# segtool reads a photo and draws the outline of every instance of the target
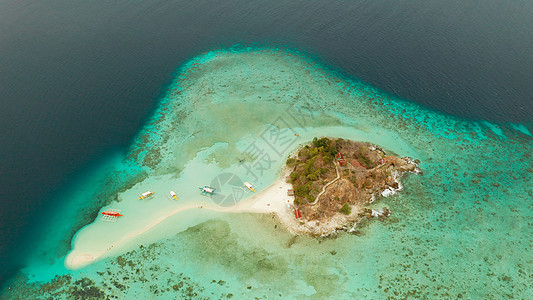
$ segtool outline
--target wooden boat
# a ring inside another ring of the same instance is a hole
[[[214,195],[215,190],[216,189],[208,186],[204,186],[203,188],[200,188],[202,195],[210,195],[208,196]]]
[[[137,199],[144,199],[148,197],[150,197],[154,195],[154,192],[148,191],[143,193],[142,193],[140,197]]]
[[[117,217],[124,216],[118,212],[114,211],[107,210],[107,211],[102,212],[101,214],[108,216],[115,217]]]
[[[248,182],[244,182],[244,185],[249,189],[254,192],[255,192],[255,190],[252,184]]]
[[[178,200],[177,196],[175,192],[171,190],[170,193],[171,196],[176,200]]]

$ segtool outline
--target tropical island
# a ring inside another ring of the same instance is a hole
[[[294,195],[294,202],[295,214],[300,222],[297,231],[314,235],[321,235],[328,234],[339,229],[347,229],[348,225],[358,222],[364,218],[375,217],[387,217],[390,213],[389,209],[373,210],[364,206],[372,202],[382,195],[386,196],[401,188],[399,177],[406,172],[419,173],[418,163],[407,157],[403,158],[387,155],[383,149],[369,143],[323,137],[314,139],[311,143],[303,146],[294,155],[287,159],[286,164],[290,171],[287,181],[291,183],[294,188],[288,192]]]
[[[225,213],[253,213],[274,214],[277,218],[291,233],[318,236],[328,235],[340,230],[357,233],[353,225],[367,218],[386,218],[391,212],[387,209],[373,209],[366,205],[381,197],[392,193],[402,188],[399,179],[402,174],[408,172],[419,173],[417,162],[407,157],[401,158],[387,154],[380,147],[364,142],[357,142],[340,138],[313,138],[309,135],[307,142],[289,156],[279,179],[250,197],[230,206],[221,206],[209,195],[200,197],[196,188],[182,189],[182,200],[163,196],[154,196],[145,201],[139,201],[138,192],[141,188],[132,188],[119,197],[133,200],[114,203],[114,208],[121,210],[120,222],[108,222],[100,218],[76,234],[72,249],[65,259],[65,266],[69,269],[79,269],[104,258],[114,255],[133,242],[142,240],[152,228],[161,227],[163,222],[188,211],[195,211],[200,215],[205,211],[215,211]],[[145,214],[147,208],[160,213]],[[243,188],[252,188],[248,186],[244,183]],[[175,226],[168,229],[175,230]]]

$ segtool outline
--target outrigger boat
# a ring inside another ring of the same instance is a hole
[[[175,192],[171,190],[170,193],[171,196],[176,200],[178,200],[177,196]]]
[[[103,215],[101,218],[104,221],[111,222],[115,222],[119,219],[117,218],[123,216],[120,212],[121,212],[120,209],[116,209],[110,208],[100,213]]]
[[[116,211],[107,210],[101,213],[102,214],[106,216],[117,217],[123,216],[123,215]]]
[[[140,197],[137,199],[144,199],[153,195],[154,195],[154,192],[148,191],[143,193],[142,193]]]
[[[244,182],[243,184],[249,189],[254,192],[255,192],[255,190],[252,184],[248,182]]]
[[[215,190],[216,189],[208,186],[204,186],[203,188],[200,188],[202,196],[203,195],[210,196],[214,195]]]

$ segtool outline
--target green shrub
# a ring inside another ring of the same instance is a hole
[[[319,151],[320,150],[316,148],[312,148],[311,150],[310,148],[309,155],[310,157],[314,157],[318,155]]]
[[[287,167],[288,166],[291,166],[295,164],[298,160],[294,158],[288,158],[286,162]]]
[[[298,176],[297,173],[291,173],[290,178],[291,176],[291,183],[294,183],[296,180]]]
[[[309,152],[308,148],[304,148],[306,149],[301,149],[298,153],[298,157],[301,158],[306,158],[308,156]]]
[[[334,157],[339,151],[338,151],[337,147],[330,147],[328,150],[329,154]]]
[[[309,195],[306,195],[306,198],[309,203],[310,203],[314,202],[315,198],[314,199],[311,195],[307,194]]]
[[[311,181],[315,181],[318,180],[318,177],[314,171],[313,173],[312,173],[308,175],[307,176],[306,178]]]
[[[313,159],[308,160],[305,166],[305,174],[308,175],[316,171],[316,167],[314,166],[315,160],[315,158],[311,158]]]
[[[329,146],[331,141],[327,138],[326,137],[318,139],[315,137],[313,140],[313,145],[316,147],[327,147]]]
[[[304,197],[309,193],[309,188],[305,185],[301,186],[296,187],[295,191],[295,195],[297,196]]]
[[[350,214],[352,209],[350,205],[347,203],[345,203],[340,210],[340,212],[345,213],[343,214],[348,215]]]

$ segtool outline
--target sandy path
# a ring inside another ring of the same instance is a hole
[[[334,163],[336,169],[337,177],[333,180],[325,185],[322,189],[322,191],[318,194],[313,203],[310,203],[310,205],[315,205],[318,201],[321,195],[325,192],[327,187],[338,180],[339,178],[340,180],[340,172],[339,172],[337,164]]]

